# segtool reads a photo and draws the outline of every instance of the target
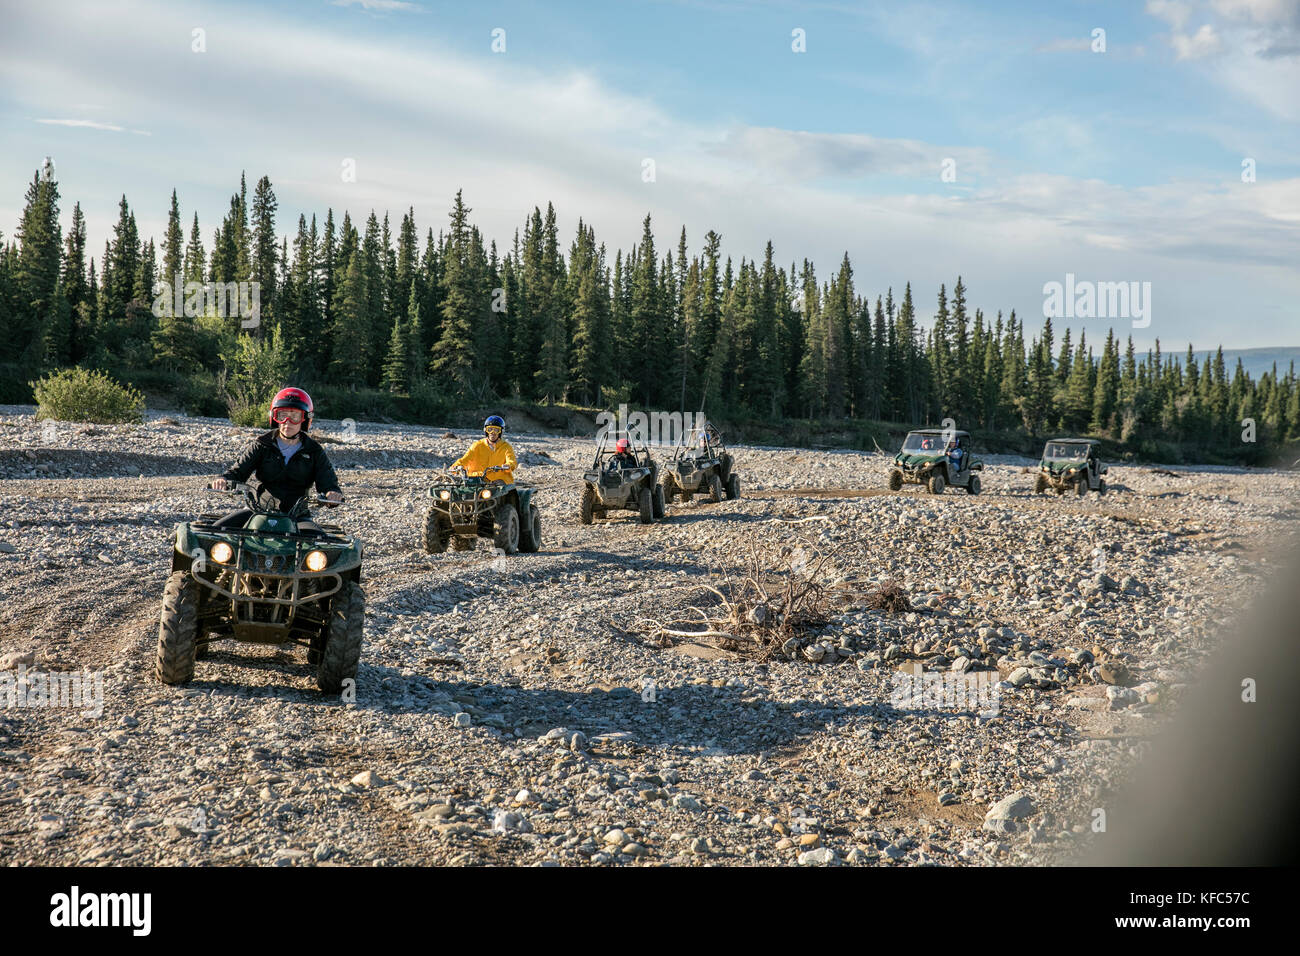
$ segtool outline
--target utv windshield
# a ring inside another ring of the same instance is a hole
[[[1060,461],[1083,461],[1087,459],[1090,446],[1081,444],[1052,442],[1047,444],[1044,455],[1044,459]]]
[[[912,433],[907,436],[902,447],[902,451],[913,454],[937,454],[943,450],[943,436]]]

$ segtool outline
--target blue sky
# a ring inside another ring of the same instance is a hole
[[[721,232],[726,255],[752,257],[772,238],[779,262],[810,257],[825,278],[848,251],[859,291],[873,296],[911,280],[923,320],[932,313],[938,284],[963,274],[972,306],[1017,311],[1035,328],[1042,322],[1043,285],[1074,273],[1080,280],[1152,282],[1151,325],[1130,329],[1127,319],[1074,321],[1096,339],[1112,324],[1139,345],[1246,347],[1300,345],[1300,0],[1149,0],[1145,2],[964,3],[560,2],[449,4],[376,0],[260,3],[69,0],[9,7],[0,47],[0,183],[0,231],[12,235],[26,183],[45,155],[54,157],[67,217],[80,199],[98,258],[124,191],[145,234],[161,235],[171,188],[178,190],[186,223],[196,209],[207,244],[242,170],[270,176],[280,200],[280,230],[290,233],[299,213],[414,209],[421,230],[444,223],[451,196],[461,186],[480,228],[504,248],[532,205],[555,201],[566,246],[580,215],[611,250],[633,244],[649,211],[660,248],[674,247],[683,224],[694,253],[708,228]],[[1254,160],[1256,181],[1242,183],[1242,161]],[[346,158],[356,161],[355,183],[339,175]],[[505,52],[492,52],[495,28],[505,29]],[[791,50],[795,29],[804,31],[806,52]],[[205,51],[193,51],[195,28],[204,29]],[[656,163],[653,183],[641,177],[646,158]],[[1093,51],[1097,28],[1105,31],[1105,52]]]

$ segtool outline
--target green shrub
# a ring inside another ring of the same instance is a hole
[[[207,417],[222,417],[228,413],[228,407],[216,376],[206,372],[192,374],[184,379],[177,391],[177,399],[188,415]]]
[[[225,388],[227,408],[232,423],[243,426],[252,426],[264,423],[271,401],[276,393],[286,383],[292,358],[277,325],[270,335],[260,340],[250,334],[241,334],[234,344],[233,353],[225,356],[229,377]]]
[[[437,425],[450,424],[450,419],[458,404],[455,399],[429,382],[425,381],[414,385],[411,390],[409,405],[409,415],[415,422],[425,425]]]
[[[123,386],[102,372],[76,368],[68,368],[49,374],[37,381],[30,383],[38,406],[36,418],[101,423],[105,424],[139,422],[143,419],[144,399],[140,392],[128,385]]]

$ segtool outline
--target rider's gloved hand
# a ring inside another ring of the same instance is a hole
[[[329,501],[341,503],[344,499],[341,493],[336,491],[328,491],[324,497]]]
[[[228,491],[233,490],[235,483],[223,478],[217,478],[210,482],[208,486],[210,489],[224,491]]]

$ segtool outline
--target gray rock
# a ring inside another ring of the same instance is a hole
[[[986,814],[983,829],[999,833],[1014,833],[1017,828],[1017,821],[1029,816],[1034,812],[1034,806],[1030,797],[1022,792],[1016,792],[1003,798],[991,806]]]

